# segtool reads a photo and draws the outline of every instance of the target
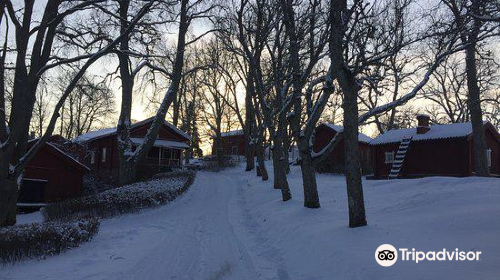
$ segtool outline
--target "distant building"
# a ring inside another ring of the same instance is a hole
[[[469,176],[474,175],[474,153],[471,123],[458,123],[439,125],[429,125],[429,115],[417,115],[418,127],[406,129],[392,130],[378,136],[370,142],[372,148],[374,176],[379,179],[396,178],[407,178],[429,176]],[[487,121],[484,126],[487,145],[487,155],[490,172],[494,175],[500,176],[500,137],[498,131]]]
[[[223,155],[237,155],[244,156],[246,151],[245,142],[245,138],[243,130],[233,130],[225,133],[221,133],[221,141],[222,151]],[[218,146],[216,137],[212,137],[213,142],[212,145],[212,155],[218,154],[217,148]]]
[[[57,136],[52,136],[40,149],[28,163],[25,169],[18,199],[19,205],[55,202],[78,197],[82,195],[83,181],[83,177],[90,169],[64,150],[59,144],[64,138]],[[28,148],[35,144],[38,139],[35,139],[28,142]]]
[[[147,176],[159,172],[171,170],[173,168],[180,167],[182,163],[183,151],[189,148],[190,136],[165,120],[160,130],[158,137],[145,159],[139,163],[139,176]],[[88,151],[88,155],[85,162],[90,167],[92,174],[97,176],[106,181],[112,181],[116,180],[119,171],[118,154],[116,134],[116,128],[109,128],[87,133],[76,138],[74,141],[85,146]],[[154,118],[149,118],[131,125],[130,134],[130,138],[134,146],[138,146],[142,143]]]
[[[337,145],[325,161],[324,161],[317,166],[318,172],[343,173],[344,169],[345,156],[344,151],[344,142],[343,140],[337,144]],[[332,140],[335,135],[343,130],[342,126],[335,125],[328,123],[322,123],[316,127],[313,148],[313,152],[318,153]],[[359,147],[361,164],[363,173],[371,173],[371,156],[369,143],[372,139],[367,135],[360,133],[358,137],[358,143]]]

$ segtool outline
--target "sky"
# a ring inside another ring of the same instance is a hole
[[[147,100],[143,97],[145,96],[144,92],[136,92],[134,95],[134,105],[132,111],[132,119],[139,121],[152,115],[153,113],[147,105]],[[107,56],[95,63],[89,70],[91,74],[103,76],[116,70],[117,66],[116,56]],[[194,21],[190,29],[191,34],[196,35],[202,34],[210,28],[210,24],[203,21]],[[111,88],[115,94],[116,102],[116,112],[119,111],[121,101],[120,88],[120,83],[119,79],[114,79],[110,85]],[[373,125],[361,127],[361,132],[371,136],[376,135],[376,128]],[[176,39],[176,34],[175,29],[170,33],[164,33],[165,40],[169,43],[175,43]],[[38,13],[43,10],[46,0],[36,0],[36,6],[35,13]],[[427,102],[420,100],[412,100],[411,103],[417,107],[423,107]],[[206,153],[209,149],[209,141],[203,141],[203,148]],[[2,33],[5,27],[5,23],[2,23],[0,30],[0,39],[4,36]],[[13,0],[14,5],[21,6],[23,1],[21,0]],[[244,99],[244,92],[240,89],[239,93],[240,99]],[[420,2],[424,3],[433,2],[430,0],[423,0]],[[118,117],[118,113],[116,113],[115,120]],[[496,51],[500,51],[497,48]]]

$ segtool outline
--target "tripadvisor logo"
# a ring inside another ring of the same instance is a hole
[[[380,246],[379,246],[375,252],[375,258],[378,263],[379,264],[386,267],[391,266],[397,261],[398,257],[398,253],[396,249],[396,248],[389,244],[384,244]]]
[[[451,251],[444,249],[440,251],[430,251],[426,252],[420,251],[416,251],[414,248],[410,250],[406,248],[400,248],[399,253],[401,257],[401,261],[413,261],[417,263],[424,260],[431,261],[476,261],[480,260],[481,251],[471,251],[467,252],[456,249]],[[378,264],[385,267],[393,265],[398,259],[398,250],[390,244],[384,244],[379,246],[375,252],[375,258]]]

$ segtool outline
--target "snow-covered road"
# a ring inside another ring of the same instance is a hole
[[[28,261],[12,266],[0,268],[0,280],[13,279],[111,280],[132,279],[143,280],[170,279],[215,280],[220,279],[249,280],[266,279],[302,279],[306,280],[359,279],[498,279],[500,258],[500,203],[500,180],[484,178],[427,178],[414,180],[364,181],[369,226],[356,229],[348,229],[344,178],[339,176],[317,175],[322,209],[303,209],[300,177],[298,167],[293,167],[289,179],[294,199],[285,203],[280,201],[279,191],[272,189],[272,182],[262,182],[251,172],[245,172],[238,168],[217,173],[199,172],[191,189],[179,199],[165,206],[102,221],[100,232],[92,241],[66,253],[40,261]],[[397,262],[393,267],[381,267],[374,261],[375,248],[384,243],[392,244],[397,248],[415,248],[419,250],[482,250],[481,260],[473,262]]]
[[[103,221],[100,232],[93,241],[67,253],[41,261],[30,261],[11,267],[0,268],[0,279],[135,279],[139,280],[158,279],[223,279],[230,274],[230,279],[266,279],[263,273],[269,270],[271,274],[284,276],[278,279],[287,279],[286,272],[282,272],[273,264],[259,258],[258,262],[253,261],[245,244],[235,230],[233,225],[240,215],[238,204],[238,187],[245,182],[230,175],[200,172],[193,186],[183,197],[164,207]]]

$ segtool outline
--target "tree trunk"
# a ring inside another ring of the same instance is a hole
[[[244,134],[245,140],[245,150],[246,166],[245,171],[250,171],[255,168],[254,155],[255,154],[254,145],[252,138],[254,127],[254,116],[252,100],[253,95],[254,91],[253,79],[252,79],[250,74],[248,74],[247,80],[245,102],[245,127],[244,131],[245,135]]]
[[[121,162],[119,166],[118,183],[121,187],[122,186],[130,184],[134,182],[138,179],[137,176],[137,165],[135,164],[128,163],[128,162],[125,157],[125,161]]]
[[[273,144],[272,154],[273,166],[273,171],[274,177],[273,181],[274,189],[281,189],[282,187],[282,181],[281,173],[284,171],[280,169],[284,168],[283,167],[282,163],[283,154],[280,148],[281,147],[276,147],[279,145],[276,140],[275,140]]]
[[[274,170],[273,168],[274,178],[274,189],[281,189],[282,195],[282,201],[286,201],[291,199],[291,194],[288,183],[287,178],[287,173],[288,161],[286,161],[284,157],[282,143],[281,145],[280,141],[275,139],[273,148],[272,152],[273,160],[273,164]]]
[[[17,205],[18,191],[18,186],[16,182],[11,180],[0,179],[0,227],[10,226],[16,224]]]
[[[365,213],[363,192],[361,176],[361,168],[358,141],[358,112],[357,97],[358,92],[355,87],[355,83],[351,83],[350,85],[343,84],[344,100],[343,108],[344,112],[344,137],[345,161],[345,172],[347,189],[349,212],[349,227],[365,226],[367,223]]]
[[[347,0],[330,1],[330,18],[331,28],[329,44],[330,56],[333,72],[343,93],[343,111],[345,162],[345,173],[347,189],[349,213],[349,227],[354,227],[363,226],[367,224],[365,213],[359,152],[358,141],[358,107],[357,100],[360,87],[355,76],[346,65],[343,54],[345,49],[342,43],[344,40],[344,21],[342,13],[347,6]]]
[[[304,206],[308,208],[319,208],[320,206],[319,197],[318,193],[317,188],[315,169],[314,163],[309,152],[307,148],[305,150],[303,145],[301,144],[300,154],[301,158],[301,168],[303,180],[304,202]]]
[[[264,148],[261,142],[260,140],[257,146],[257,153],[258,169],[260,172],[260,176],[262,177],[262,181],[267,181],[268,179],[268,173],[265,164],[265,153]]]
[[[219,169],[223,167],[224,163],[224,151],[222,143],[222,139],[220,135],[220,128],[218,128],[219,130],[219,132],[217,132],[216,139],[216,147],[217,155],[216,153],[217,164]]]
[[[480,90],[478,83],[476,60],[476,43],[471,43],[466,49],[466,70],[468,93],[468,104],[469,110],[473,133],[474,163],[476,176],[489,176],[489,169],[487,161],[487,147],[482,116],[482,111],[480,101]]]
[[[137,167],[130,155],[132,152],[132,147],[130,139],[131,114],[132,106],[132,95],[134,84],[134,78],[130,71],[128,50],[129,52],[129,36],[124,36],[120,41],[120,50],[117,54],[119,61],[119,67],[122,90],[121,107],[119,119],[117,126],[117,142],[119,169],[117,181],[120,186],[121,186],[133,183],[138,178],[135,178]],[[120,1],[120,8],[119,10],[121,19],[120,22],[120,32],[123,33],[129,26],[127,20],[130,1]]]
[[[290,173],[290,158],[289,151],[291,143],[289,142],[291,142],[288,136],[285,136],[283,143],[282,152],[283,150],[283,162],[286,175]]]

